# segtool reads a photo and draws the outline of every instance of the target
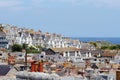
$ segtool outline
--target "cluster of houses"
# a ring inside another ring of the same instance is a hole
[[[64,75],[71,76],[76,75],[80,76],[81,74],[82,78],[84,78],[85,77],[89,79],[80,79],[81,80],[114,80],[119,80],[119,78],[117,79],[115,78],[120,77],[115,75],[119,75],[120,72],[116,73],[116,72],[120,70],[120,53],[116,53],[116,51],[107,51],[101,52],[100,50],[96,51],[97,50],[91,51],[83,50],[71,47],[67,47],[69,48],[48,48],[43,50],[41,54],[28,54],[27,57],[28,66],[31,66],[31,61],[36,61],[35,65],[38,64],[39,61],[43,61],[43,72],[46,73],[50,73],[48,74],[54,73],[58,74],[61,77],[66,76]],[[24,59],[25,54],[23,53],[12,53],[13,56],[16,56],[16,60],[15,63],[19,64],[23,64],[21,62],[22,60],[24,64]],[[69,73],[65,71],[69,69],[70,69],[70,73]],[[101,55],[96,56],[96,54],[99,54],[100,52]],[[98,51],[99,53],[97,53]],[[35,72],[37,72],[36,70]],[[63,78],[62,80],[64,80]]]
[[[41,30],[35,31],[33,29],[19,28],[17,26],[13,26],[6,24],[1,24],[0,27],[0,47],[1,49],[4,48],[8,49],[11,46],[16,43],[19,44],[27,43],[29,46],[36,46],[40,45],[45,47],[41,53],[39,54],[27,54],[27,62],[29,63],[34,60],[37,61],[39,61],[50,62],[52,67],[54,64],[55,69],[59,68],[56,66],[62,66],[62,70],[61,68],[60,72],[55,72],[57,73],[61,76],[66,69],[71,69],[71,75],[72,73],[72,69],[74,69],[73,73],[75,71],[77,72],[74,74],[82,75],[82,77],[86,77],[90,80],[94,80],[98,78],[100,79],[97,80],[115,80],[115,76],[116,78],[115,74],[111,74],[112,70],[114,72],[120,69],[120,51],[114,51],[116,50],[109,51],[111,50],[105,51],[103,51],[99,49],[96,49],[94,45],[87,43],[80,42],[79,40],[75,40],[68,38],[61,36],[63,35],[52,33],[54,34],[47,33],[49,32],[43,33]],[[9,54],[12,56],[14,56],[14,60],[16,64],[23,64],[25,61],[25,52],[17,52]],[[0,60],[3,60],[0,62],[3,62],[9,55],[5,54],[3,53],[5,52],[0,52]],[[105,76],[106,74],[107,78],[111,77],[110,75],[113,75],[112,78],[114,78],[114,79],[106,79]],[[49,70],[45,68],[47,71],[43,71],[45,72],[49,71]],[[91,73],[94,74],[96,75],[91,75]],[[50,69],[52,69],[51,66]],[[46,66],[45,64],[44,67]],[[48,64],[47,66],[49,66]],[[59,64],[60,63],[62,64]],[[99,74],[99,77],[98,76]]]
[[[57,48],[66,47],[72,47],[81,48],[81,42],[78,40],[71,40],[73,39],[63,37],[61,34],[57,34],[55,33],[51,34],[47,32],[45,33],[44,34],[41,30],[35,31],[32,29],[23,28],[19,28],[16,26],[14,26],[6,24],[0,24],[0,27],[2,31],[1,31],[2,33],[0,35],[1,36],[0,40],[2,39],[1,43],[3,43],[4,46],[0,46],[2,48],[8,48],[12,45],[16,43],[18,44],[22,44],[25,43],[29,45],[30,46],[35,46],[39,45],[49,48],[53,47],[51,48],[59,47]],[[4,44],[2,41],[6,41],[5,42]]]
[[[34,54],[36,55],[40,55],[38,56],[37,56],[37,60],[42,59],[42,58],[46,60],[47,59],[57,59],[54,61],[58,61],[58,58],[61,62],[66,61],[74,61],[81,60],[81,62],[84,58],[88,58],[94,56],[92,55],[96,55],[101,54],[101,51],[96,49],[97,48],[93,47],[95,46],[88,43],[83,43],[78,40],[74,40],[69,38],[63,37],[62,35],[53,33],[54,34],[47,33],[49,32],[44,33],[43,34],[41,30],[35,31],[33,29],[19,28],[16,26],[14,26],[6,24],[0,24],[0,48],[2,49],[6,48],[7,49],[14,44],[21,44],[25,43],[29,45],[30,46],[36,46],[40,45],[45,47],[44,51],[45,53],[43,53],[43,52],[40,54]],[[19,58],[16,59],[23,59],[24,61],[23,57],[24,59],[25,54],[20,54],[19,52]],[[44,54],[52,55],[53,56],[49,56],[45,58]],[[91,53],[92,52],[94,53]],[[42,57],[39,57],[40,56]]]

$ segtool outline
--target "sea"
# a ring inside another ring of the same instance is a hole
[[[109,42],[113,44],[120,44],[120,37],[72,37],[72,39],[77,39],[83,42],[87,42],[96,41],[105,41]]]

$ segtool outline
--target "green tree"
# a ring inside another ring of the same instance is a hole
[[[27,49],[28,45],[29,44],[23,43],[22,45],[22,49]]]
[[[42,45],[37,45],[39,46],[36,46],[40,52],[42,51],[44,47],[40,46]]]
[[[104,49],[115,50],[119,50],[120,49],[120,45],[112,45],[110,46],[102,46],[101,49],[106,50]]]
[[[116,50],[117,48],[117,46],[115,45],[109,46],[109,49],[112,50]]]
[[[117,49],[120,49],[120,45],[116,45]]]
[[[28,48],[31,50],[35,50],[35,48],[31,46]]]
[[[94,45],[97,49],[98,47],[98,46],[96,42],[90,42],[90,44]]]
[[[21,52],[22,50],[22,46],[18,44],[14,44],[12,47],[12,52]]]
[[[37,49],[31,46],[27,48],[27,53],[39,53],[41,52]]]
[[[102,46],[101,49],[106,50],[104,49],[108,49],[108,46]]]

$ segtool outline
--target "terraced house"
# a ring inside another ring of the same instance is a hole
[[[1,24],[1,25],[4,29],[4,31],[6,35],[3,36],[5,36],[8,41],[9,39],[9,44],[10,46],[16,43],[18,44],[22,44],[25,43],[29,45],[30,46],[36,46],[40,45],[48,48],[57,48],[72,47],[81,48],[81,44],[79,40],[73,40],[69,38],[66,38],[60,34],[52,33],[52,34],[48,32],[42,33],[42,32],[41,30],[35,31],[34,30],[34,29],[21,28],[23,27],[19,28],[19,27],[6,24]]]
[[[8,48],[9,47],[8,44],[8,40],[6,39],[6,35],[4,31],[3,32],[3,28],[0,24],[0,48]]]

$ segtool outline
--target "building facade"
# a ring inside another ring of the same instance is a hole
[[[21,44],[25,43],[31,46],[31,45],[34,46],[38,46],[40,45],[44,47],[51,48],[59,48],[70,47],[74,47],[80,49],[81,47],[81,42],[78,40],[73,40],[69,38],[67,38],[63,36],[60,34],[53,33],[53,34],[46,32],[47,33],[42,33],[42,32],[41,30],[35,31],[33,29],[21,28],[20,28],[16,26],[5,24],[0,25],[3,27],[4,27],[4,31],[6,35],[5,36],[7,37],[5,38],[9,40],[9,45],[12,46],[12,45],[18,43],[16,44]]]
[[[3,32],[3,28],[0,24],[0,48],[8,48],[9,47],[8,44],[8,40],[6,39],[6,35],[4,31]]]

